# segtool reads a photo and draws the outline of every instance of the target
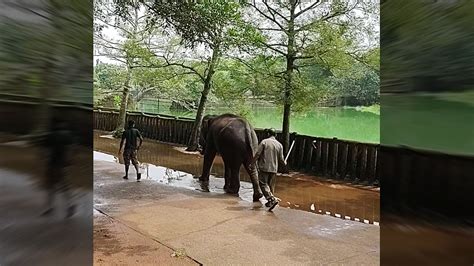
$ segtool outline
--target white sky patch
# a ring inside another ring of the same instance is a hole
[[[357,18],[356,22],[358,26],[362,27],[366,30],[359,29],[361,34],[356,34],[359,49],[365,50],[379,46],[380,25],[377,14],[365,14],[361,9],[356,9],[352,11],[352,15]],[[201,44],[194,48],[193,50],[182,47],[172,52],[174,59],[201,60],[206,60],[210,55],[210,51]],[[111,41],[120,43],[126,40],[120,34],[119,30],[110,26],[105,26],[102,30],[102,36],[106,39]],[[255,11],[244,11],[244,17],[260,26],[271,27],[276,27],[272,23],[258,15]],[[297,22],[301,25],[311,19],[311,15],[319,17],[327,6],[327,2],[323,2],[322,7],[301,16]],[[159,34],[153,37],[153,43],[157,45],[164,46],[163,44],[169,42],[178,35],[172,33],[169,37]],[[98,55],[94,52],[94,66],[96,65],[98,60],[101,62],[113,64],[122,64],[122,63],[110,57],[102,55]],[[276,34],[270,31],[263,32],[272,39],[278,40],[285,37],[280,34]],[[231,56],[238,56],[245,57],[246,55],[239,52],[235,48],[228,52]],[[171,52],[162,48],[153,50],[159,56],[166,52]],[[96,42],[94,42],[94,51],[99,48]],[[301,7],[303,8],[307,6],[311,3],[310,1]],[[144,13],[142,9],[139,13],[141,17]],[[256,1],[258,4],[262,1]],[[371,2],[379,2],[371,0]],[[283,46],[282,50],[285,50]]]

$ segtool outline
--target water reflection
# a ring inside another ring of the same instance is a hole
[[[278,176],[275,193],[282,200],[281,207],[293,208],[320,214],[325,214],[345,219],[357,220],[362,222],[379,224],[380,214],[379,192],[351,187],[342,184],[332,183],[316,177],[298,173],[295,173],[291,176]],[[153,180],[168,185],[191,188],[197,190],[224,193],[223,188],[224,182],[222,177],[225,173],[221,157],[216,157],[211,171],[212,175],[208,184],[199,182],[195,177],[200,175],[203,159],[200,155],[193,153],[186,153],[184,147],[178,147],[145,139],[144,144],[138,154],[142,176],[146,176],[145,180]],[[101,136],[106,133],[94,132],[94,149],[100,152],[94,152],[94,159],[122,163],[122,158],[117,154],[120,141]],[[241,183],[240,198],[251,201],[252,189],[249,177],[242,167],[241,172]]]

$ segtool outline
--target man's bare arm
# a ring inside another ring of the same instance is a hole
[[[140,141],[137,149],[139,149],[141,147],[143,140],[143,138],[141,134],[139,133],[138,137],[139,135],[139,141]]]
[[[125,135],[123,132],[122,136],[119,149],[119,153],[120,153],[125,139]]]

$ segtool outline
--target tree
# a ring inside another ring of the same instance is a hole
[[[382,35],[381,42],[383,48],[384,70],[382,74],[381,92],[439,91],[459,90],[469,88],[474,81],[473,76],[474,66],[473,62],[474,50],[472,44],[474,37],[470,30],[472,22],[470,18],[474,15],[474,1],[411,1],[398,5],[392,1],[382,1],[381,10],[384,14],[381,18]]]
[[[97,63],[94,68],[94,104],[97,106],[120,107],[120,97],[121,89],[124,83],[125,79],[127,75],[126,68],[120,65],[115,64]],[[114,100],[118,97],[117,106]]]
[[[91,57],[90,46],[92,35],[90,22],[92,17],[90,12],[92,1],[79,1],[49,0],[36,4],[17,3],[13,1],[6,4],[11,8],[25,15],[27,19],[17,17],[8,19],[6,23],[2,25],[2,35],[0,39],[0,58],[2,62],[0,69],[2,76],[0,87],[12,93],[36,97],[41,101],[37,113],[37,124],[32,134],[40,134],[47,130],[51,119],[50,100],[61,100],[88,103],[92,103],[92,94],[90,88],[90,61]]]
[[[193,151],[198,149],[198,139],[208,97],[212,87],[212,81],[222,55],[234,47],[242,44],[243,37],[250,35],[251,28],[245,26],[241,18],[240,4],[232,1],[204,1],[200,2],[188,1],[141,1],[145,6],[154,13],[154,18],[151,23],[163,22],[166,29],[170,30],[180,36],[182,44],[193,51],[195,55],[204,54],[204,56],[195,56],[206,62],[203,69],[201,64],[186,64],[183,59],[186,55],[171,60],[165,54],[161,54],[162,59],[166,61],[164,65],[157,65],[157,67],[162,67],[171,66],[180,67],[197,76],[202,83],[203,87],[200,98],[195,121],[188,145],[188,150]],[[131,2],[127,0],[117,0],[121,8],[117,12],[123,16],[129,16],[125,9]]]
[[[297,85],[305,80],[295,76],[294,72],[301,74],[301,68],[313,64],[325,64],[329,70],[347,61],[347,56],[358,56],[355,50],[351,50],[355,36],[350,36],[350,26],[361,20],[355,11],[359,8],[372,6],[376,3],[369,3],[346,1],[316,1],[308,2],[295,0],[283,1],[270,1],[264,0],[260,2],[248,2],[251,12],[259,15],[261,19],[255,20],[251,15],[248,19],[254,22],[266,39],[257,39],[257,43],[273,56],[278,56],[285,59],[285,66],[283,70],[277,73],[284,81],[282,102],[284,108],[282,129],[283,133],[283,144],[285,153],[288,152],[289,142],[290,116],[295,97],[299,88],[305,88]]]
[[[150,38],[151,31],[146,22],[149,18],[149,14],[145,10],[141,9],[141,6],[138,0],[131,1],[127,8],[130,16],[118,16],[115,14],[116,6],[111,0],[101,0],[96,2],[94,7],[96,32],[96,47],[97,51],[96,55],[102,56],[106,56],[126,66],[126,75],[122,85],[122,93],[120,103],[119,115],[116,128],[113,135],[118,136],[123,132],[125,126],[126,114],[130,93],[130,83],[132,79],[133,68],[140,64],[144,60],[148,60],[152,55],[143,44]],[[121,40],[114,40],[108,37],[103,34],[103,28],[111,27],[119,31]]]

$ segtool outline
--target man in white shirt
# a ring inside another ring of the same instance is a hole
[[[275,138],[277,132],[273,129],[266,129],[267,137],[259,144],[258,149],[254,157],[253,162],[257,162],[259,173],[259,181],[260,187],[264,195],[268,202],[265,205],[270,211],[278,205],[278,201],[273,194],[273,190],[270,188],[270,184],[274,183],[278,170],[279,162],[286,168],[287,166],[283,154],[283,147],[281,143]]]

